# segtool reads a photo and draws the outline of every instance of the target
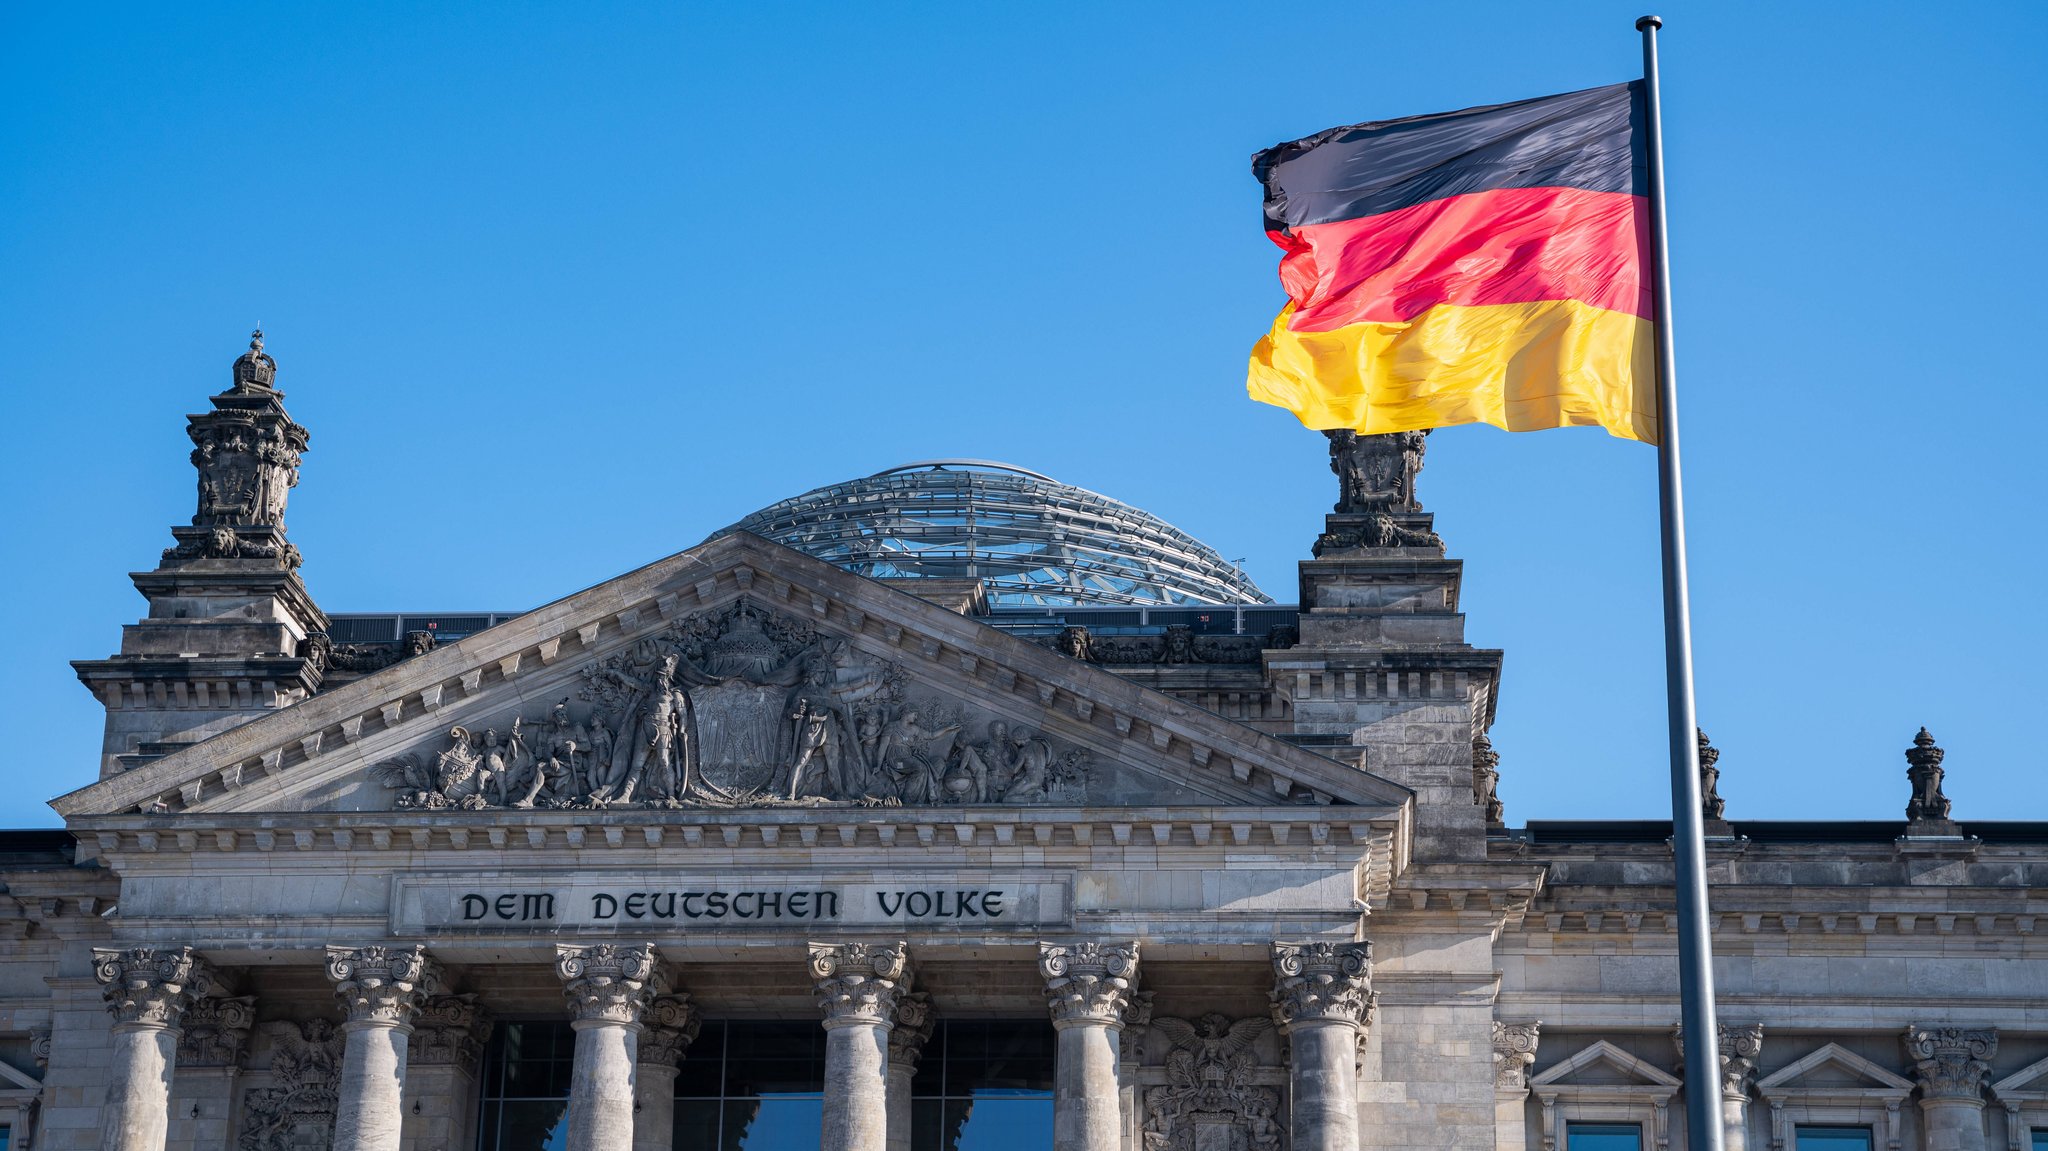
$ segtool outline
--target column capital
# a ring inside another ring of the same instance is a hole
[[[187,1005],[180,1021],[181,1032],[176,1049],[177,1067],[234,1067],[238,1065],[255,1020],[255,996],[199,998]]]
[[[1526,1069],[1533,1064],[1540,1039],[1541,1021],[1510,1023],[1495,1020],[1492,1025],[1492,1046],[1496,1089],[1506,1091],[1526,1090]]]
[[[638,1024],[647,1000],[660,991],[659,955],[652,943],[628,945],[600,944],[583,946],[558,944],[556,966],[575,1020]]]
[[[644,1030],[637,1045],[637,1063],[675,1067],[701,1030],[701,1018],[686,993],[657,995],[649,1003],[643,1015]]]
[[[902,1067],[907,1073],[913,1072],[934,1029],[935,1016],[927,993],[907,992],[898,996],[895,1008],[894,1025],[889,1035],[887,1059],[890,1065]]]
[[[809,966],[827,1029],[851,1023],[878,1024],[886,1029],[892,1027],[899,995],[909,987],[914,973],[906,943],[891,943],[809,944]]]
[[[188,1003],[211,990],[214,980],[210,966],[190,947],[94,949],[94,978],[105,987],[104,993],[108,1009],[118,1025],[174,1027]]]
[[[442,978],[441,966],[428,955],[424,945],[397,946],[371,945],[353,948],[330,946],[326,953],[326,969],[345,1014],[345,1025],[409,1026],[424,1000],[440,990]]]
[[[1331,1021],[1362,1027],[1368,1022],[1376,997],[1371,987],[1370,943],[1364,942],[1337,943],[1324,940],[1301,943],[1274,942],[1272,949],[1275,985],[1271,995],[1274,1020],[1283,1032],[1299,1022]]]
[[[1106,944],[1090,941],[1071,944],[1040,943],[1039,972],[1044,979],[1049,1008],[1056,1030],[1079,1024],[1105,1025],[1121,1031],[1139,978],[1139,943],[1134,940],[1127,944]]]
[[[413,1022],[413,1033],[408,1052],[408,1064],[414,1066],[436,1065],[474,1068],[479,1065],[485,1045],[494,1026],[494,1012],[477,1002],[476,993],[431,995],[423,1001]]]
[[[1957,1099],[1982,1103],[1984,1081],[1997,1047],[1996,1029],[1914,1025],[1904,1031],[1903,1042],[1907,1056],[1916,1061],[1915,1073],[1923,1099]]]
[[[1764,1032],[1760,1024],[1733,1025],[1717,1024],[1718,1055],[1720,1062],[1721,1089],[1725,1098],[1732,1100],[1747,1100],[1755,1079]],[[1677,1051],[1677,1064],[1682,1067],[1685,1060],[1682,1027],[1673,1029],[1673,1038]]]

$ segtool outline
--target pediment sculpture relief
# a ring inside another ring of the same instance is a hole
[[[373,765],[373,778],[396,792],[396,807],[428,809],[802,806],[1079,803],[1084,798],[1089,772],[1088,754],[944,697],[917,691],[895,664],[866,656],[804,622],[742,600],[721,611],[692,613],[664,632],[581,668],[577,692],[534,714],[516,714],[486,730],[455,726],[438,746]]]

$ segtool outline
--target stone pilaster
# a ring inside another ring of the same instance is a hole
[[[1999,1040],[1995,1029],[1916,1025],[1907,1029],[1902,1039],[1907,1057],[1913,1060],[1923,1114],[1925,1151],[1985,1151],[1984,1085]]]
[[[601,944],[585,946],[558,945],[556,968],[570,1006],[576,1038],[568,1117],[569,1145],[581,1151],[630,1151],[633,1146],[637,1042],[643,1027],[642,1016],[649,1000],[662,991],[657,949],[651,944],[621,945]]]
[[[886,944],[811,944],[809,965],[827,1033],[822,1151],[885,1151],[888,1138],[888,1042],[902,994],[911,986],[912,970],[907,947],[901,942]]]
[[[495,1021],[492,1011],[478,1003],[475,993],[430,996],[420,1007],[409,1038],[402,1151],[441,1151],[472,1146],[476,1140],[473,1131],[481,1060]]]
[[[1117,1151],[1123,1144],[1119,1040],[1139,977],[1138,942],[1124,944],[1081,943],[1061,945],[1041,942],[1039,964],[1057,1037],[1055,1083],[1055,1146],[1064,1151]]]
[[[1746,1151],[1747,1143],[1750,1093],[1756,1079],[1757,1063],[1764,1036],[1762,1025],[1738,1025],[1720,1024],[1718,1028],[1719,1085],[1721,1092],[1724,1135],[1724,1151]],[[1684,1065],[1683,1029],[1675,1029],[1673,1035],[1679,1067]]]
[[[1369,943],[1310,942],[1273,944],[1274,987],[1272,997],[1274,1020],[1290,1042],[1291,1133],[1293,1151],[1359,1151],[1356,1053],[1360,1035],[1369,1018],[1373,1003]]]
[[[1495,1151],[1525,1151],[1527,1140],[1526,1126],[1527,1070],[1534,1062],[1540,1039],[1541,1021],[1514,1023],[1495,1021],[1492,1025],[1492,1044],[1495,1094]]]
[[[670,1151],[673,1142],[674,1088],[681,1060],[700,1031],[702,1021],[687,995],[678,993],[654,996],[643,1014],[643,1030],[637,1046],[635,1098],[634,1151]]]
[[[403,1097],[413,1019],[426,999],[441,988],[440,966],[427,955],[425,947],[372,945],[358,948],[329,947],[326,966],[344,1013],[344,1050],[336,1113],[334,1151],[400,1151],[403,1123]]]
[[[887,1151],[909,1151],[911,1145],[912,1099],[911,1092],[916,1066],[934,1029],[935,1017],[928,997],[925,993],[907,992],[897,998],[894,1026],[888,1037],[887,1106]]]
[[[193,1000],[181,1018],[176,1053],[177,1074],[170,1103],[167,1145],[168,1149],[228,1147],[233,1143],[234,1112],[242,1060],[255,1019],[255,996],[206,997]]]
[[[180,1019],[191,1002],[211,989],[213,977],[209,966],[188,947],[170,948],[94,949],[94,976],[103,987],[108,1009],[115,1021],[99,1147],[106,1151],[163,1151],[167,1137],[169,1102]]]

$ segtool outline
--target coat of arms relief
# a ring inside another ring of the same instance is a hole
[[[1029,804],[1079,803],[1085,798],[1090,768],[1086,749],[1062,747],[1037,731],[987,716],[972,706],[916,689],[892,662],[870,657],[798,619],[741,600],[721,611],[692,613],[664,632],[579,668],[580,684],[572,694],[533,714],[512,714],[497,726],[454,726],[438,745],[373,765],[372,777],[395,791],[397,807],[437,809]]]

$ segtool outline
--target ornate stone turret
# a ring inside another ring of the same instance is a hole
[[[109,776],[303,698],[319,687],[327,622],[299,578],[300,554],[285,537],[285,508],[309,434],[286,414],[276,383],[277,366],[258,331],[232,368],[231,387],[211,398],[211,410],[187,417],[198,490],[191,524],[170,529],[177,543],[163,552],[157,569],[130,576],[150,605],[146,619],[125,628],[120,653],[108,659],[74,662],[78,675],[108,709],[100,775]]]
[[[1368,435],[1328,431],[1331,469],[1339,479],[1339,498],[1300,573],[1299,644],[1265,653],[1265,670],[1274,693],[1290,702],[1296,741],[1350,760],[1363,748],[1363,769],[1416,790],[1418,802],[1415,848],[1417,859],[1483,859],[1489,815],[1498,817],[1486,785],[1491,762],[1475,773],[1475,741],[1491,724],[1502,653],[1467,645],[1458,600],[1463,563],[1449,558],[1415,490],[1428,437],[1426,432]]]
[[[1904,752],[1909,764],[1907,772],[1912,789],[1906,811],[1909,826],[1907,834],[1915,836],[1954,836],[1962,834],[1960,827],[1950,819],[1951,802],[1943,793],[1942,784],[1945,773],[1942,764],[1946,753],[1923,726],[1913,740],[1914,746]]]

